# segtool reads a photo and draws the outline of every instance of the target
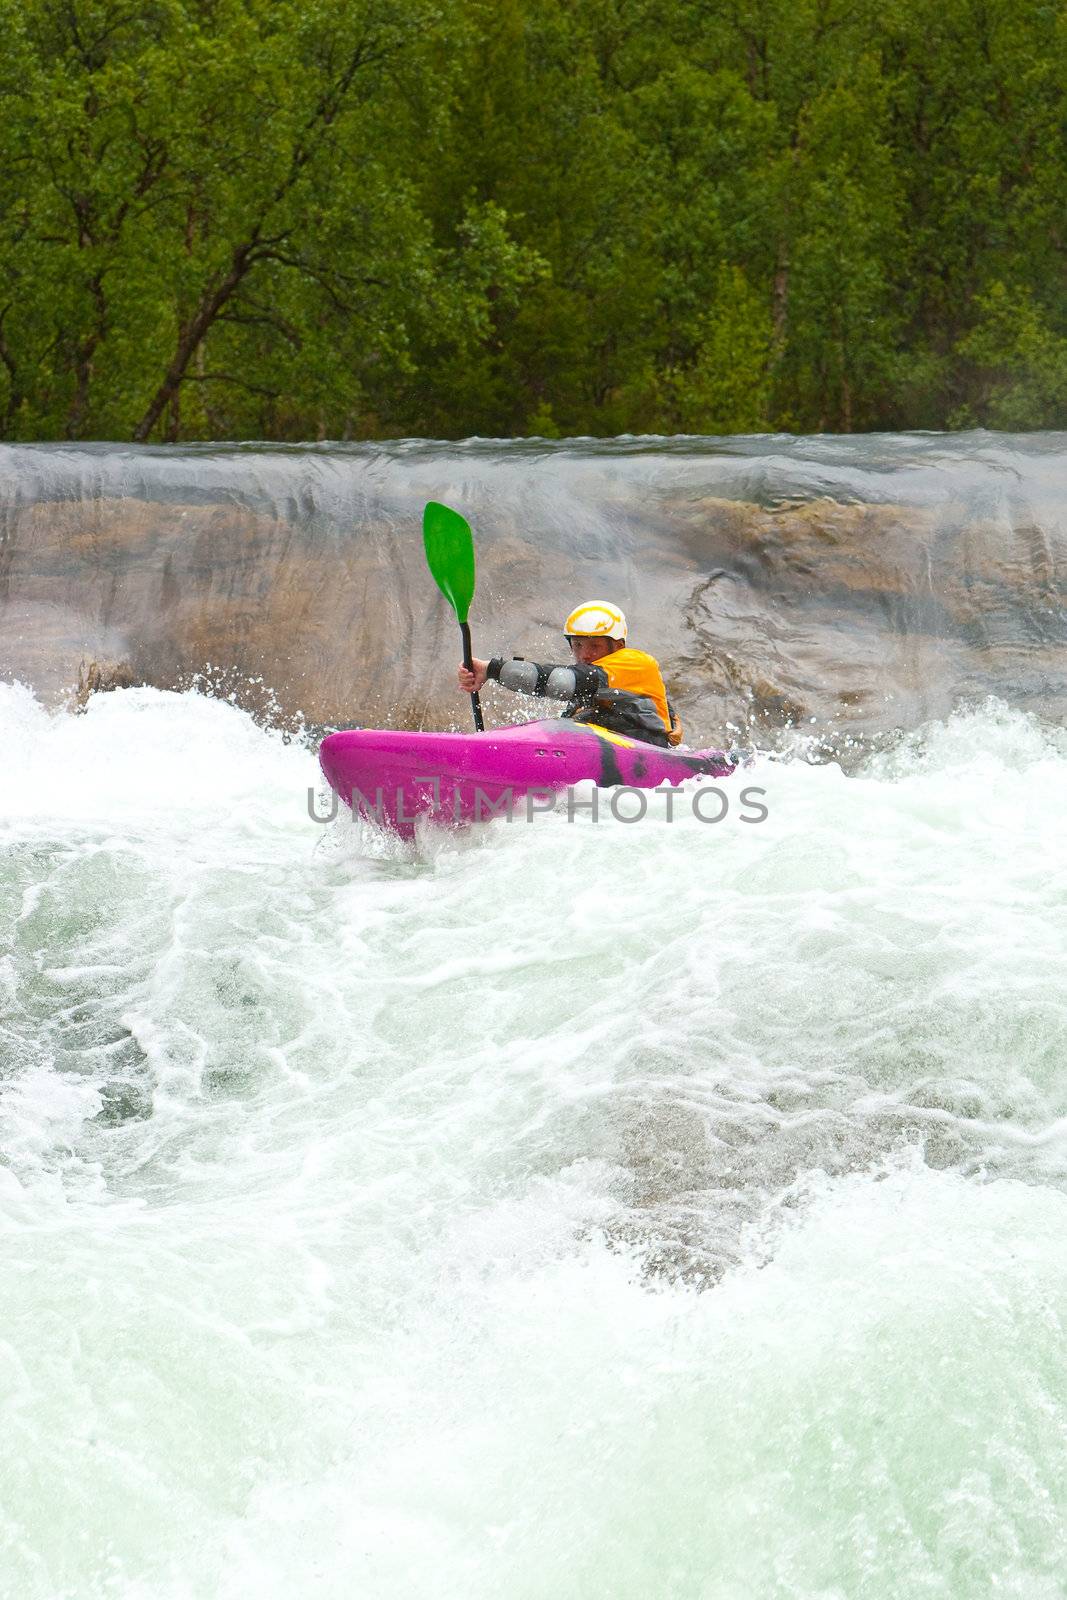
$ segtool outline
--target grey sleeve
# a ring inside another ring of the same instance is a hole
[[[564,701],[574,701],[581,705],[591,705],[608,687],[607,675],[596,665],[557,666],[540,664],[520,657],[507,660],[495,657],[488,663],[487,676],[512,691]]]

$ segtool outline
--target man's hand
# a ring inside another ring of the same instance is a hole
[[[461,691],[469,694],[479,692],[485,684],[488,661],[472,658],[472,671],[468,670],[461,664],[458,670],[458,684]]]

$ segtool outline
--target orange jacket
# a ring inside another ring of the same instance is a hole
[[[666,693],[658,662],[648,653],[625,646],[601,658],[595,663],[606,675],[611,688],[645,696],[653,701],[667,731],[672,727]]]

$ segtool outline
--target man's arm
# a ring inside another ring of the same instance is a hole
[[[592,664],[577,664],[570,666],[544,665],[521,658],[493,658],[488,661],[473,660],[473,671],[459,669],[459,687],[468,693],[477,692],[487,681],[494,681],[513,691],[568,702],[572,701],[581,706],[591,706],[609,686],[607,676],[601,668]]]
[[[608,679],[603,670],[594,664],[545,665],[521,658],[492,658],[487,664],[487,678],[513,691],[585,706],[593,705],[597,699],[608,687]]]

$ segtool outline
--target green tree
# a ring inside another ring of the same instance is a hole
[[[1003,283],[995,282],[977,301],[978,322],[959,343],[958,352],[971,367],[970,402],[949,422],[1014,430],[1066,425],[1067,421],[1067,337],[1052,332],[1028,289],[1011,291]]]
[[[5,0],[6,18],[17,33],[21,68],[5,81],[4,116],[18,158],[19,190],[7,212],[3,248],[8,427],[22,434],[148,438],[226,432],[353,431],[369,396],[375,405],[411,371],[411,348],[429,319],[459,342],[477,339],[490,293],[504,295],[536,266],[509,243],[502,213],[466,206],[451,251],[438,250],[392,134],[391,106],[439,14],[417,4],[369,0],[323,0],[311,7],[279,0],[223,0],[212,6],[163,0],[139,14],[106,0],[14,7]]]
[[[24,438],[350,437],[389,434],[940,427],[967,424],[1057,426],[1062,419],[1063,293],[1067,21],[1047,0],[491,0],[145,0],[0,0],[0,434]]]

